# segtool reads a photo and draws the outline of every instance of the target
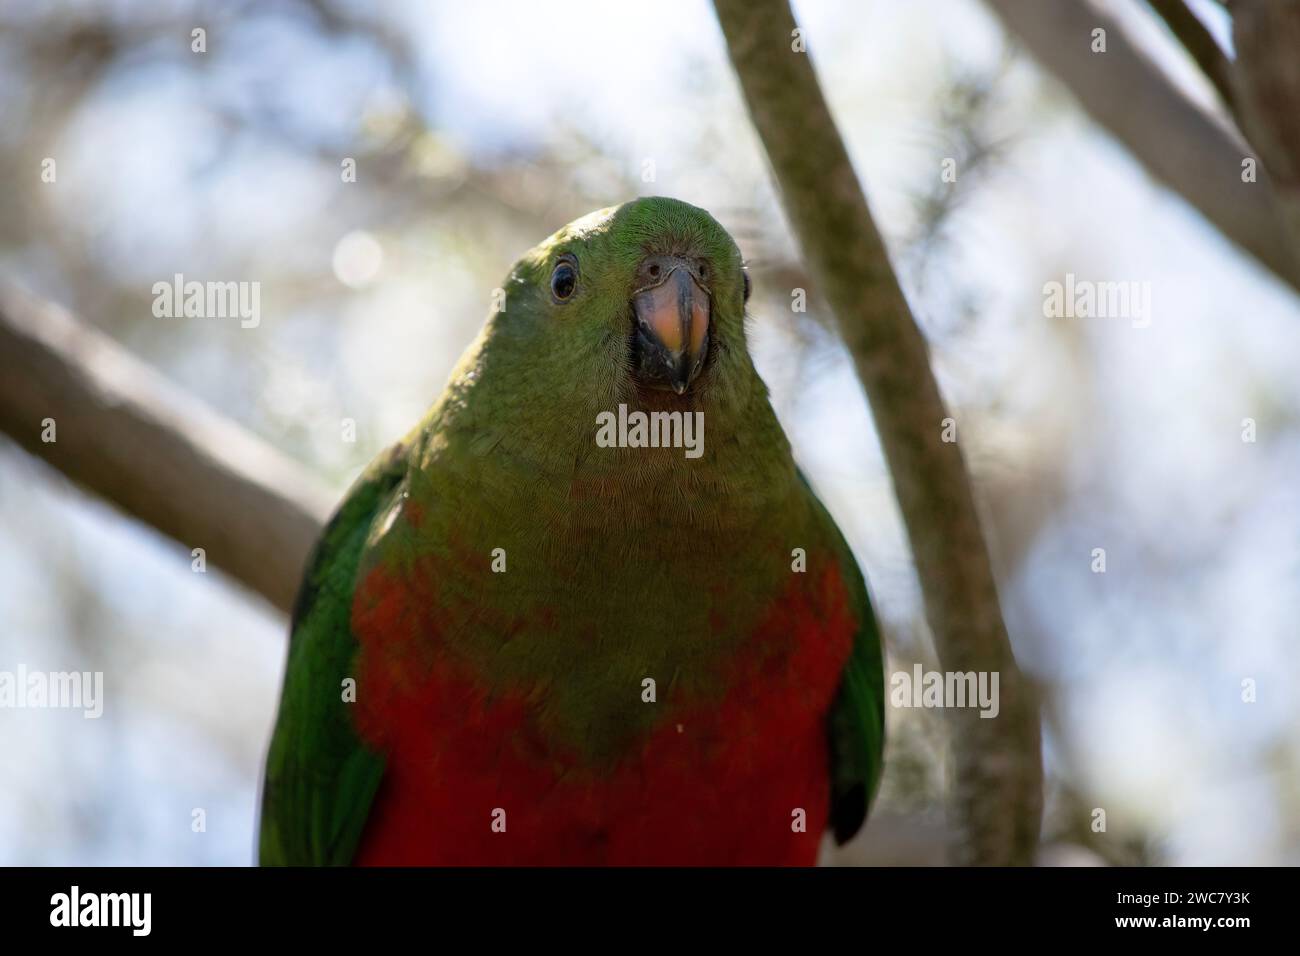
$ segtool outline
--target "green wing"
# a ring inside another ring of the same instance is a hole
[[[364,747],[353,729],[347,703],[343,701],[343,679],[352,676],[357,645],[350,629],[351,606],[358,565],[374,516],[384,508],[405,472],[406,458],[400,445],[371,465],[355,483],[325,529],[312,554],[294,607],[283,691],[263,782],[259,851],[261,865],[347,865],[352,859],[385,768],[382,756]]]
[[[853,648],[829,717],[832,781],[830,821],[837,844],[843,845],[856,834],[864,822],[881,777],[884,742],[884,688],[881,638],[863,575],[848,545],[831,517],[803,478],[804,482],[833,541],[842,576],[848,591],[851,608],[858,622]]]

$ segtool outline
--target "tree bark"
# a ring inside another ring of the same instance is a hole
[[[997,719],[981,719],[974,708],[948,710],[953,767],[951,860],[958,863],[1031,864],[1041,822],[1041,767],[1039,718],[1032,690],[1017,668],[1002,618],[993,573],[960,445],[941,440],[947,413],[930,366],[928,348],[903,295],[808,56],[792,49],[795,21],[785,0],[715,0],[715,6],[752,120],[765,147],[788,216],[810,272],[831,309],[868,398],[906,526],[940,663],[946,671],[999,673],[1001,711]]]
[[[1235,0],[1232,5],[1234,43],[1237,55],[1234,74],[1234,102],[1239,124],[1258,152],[1259,158],[1272,179],[1294,249],[1300,249],[1300,4],[1292,0]]]
[[[282,610],[290,610],[306,558],[330,510],[332,498],[303,467],[181,391],[107,337],[77,321],[62,309],[0,282],[0,428],[27,450],[131,515],[180,542],[187,551],[202,547],[206,559]],[[52,421],[54,441],[43,440]]]

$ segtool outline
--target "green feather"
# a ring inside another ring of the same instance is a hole
[[[828,727],[831,750],[832,788],[831,824],[837,844],[843,845],[856,834],[864,822],[881,777],[885,736],[882,643],[864,578],[850,548],[830,516],[800,472],[834,541],[842,576],[848,588],[851,608],[858,622],[853,648],[831,711]]]
[[[400,446],[372,464],[356,482],[325,529],[313,553],[295,605],[282,698],[269,752],[263,788],[259,855],[262,865],[345,865],[351,861],[385,768],[383,757],[365,748],[353,729],[343,693],[343,680],[356,675],[353,669],[357,648],[349,623],[356,572],[371,523],[390,498],[406,468]]]

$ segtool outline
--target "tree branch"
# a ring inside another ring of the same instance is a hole
[[[82,324],[60,308],[0,282],[0,429],[73,480],[189,548],[204,548],[206,559],[284,611],[291,607],[307,555],[331,507],[332,498],[309,473],[281,453],[181,391],[104,335]],[[54,421],[54,442],[42,440],[47,418]]]
[[[1300,289],[1300,255],[1294,245],[1272,182],[1261,170],[1257,182],[1242,182],[1242,160],[1256,154],[1232,129],[1188,100],[1159,68],[1127,37],[1122,27],[1094,0],[985,0],[989,6],[1044,67],[1053,73],[1068,87],[1091,117],[1118,139],[1151,174],[1194,206],[1214,227],[1294,288]],[[1091,30],[1101,27],[1107,31],[1107,52],[1091,53]]]
[[[1256,148],[1275,185],[1294,248],[1300,248],[1300,5],[1292,0],[1234,0],[1231,6],[1234,42],[1237,54],[1235,77],[1238,122]]]
[[[940,662],[946,670],[999,672],[1001,709],[998,719],[981,719],[972,708],[947,710],[954,763],[952,860],[963,863],[1030,864],[1041,821],[1041,763],[1038,715],[1031,690],[1016,665],[1003,623],[993,574],[959,444],[940,440],[946,411],[929,363],[928,348],[904,298],[807,54],[792,52],[793,17],[785,0],[715,0],[715,8],[752,118],[771,162],[785,209],[813,277],[830,306],[869,400],[909,537]]]

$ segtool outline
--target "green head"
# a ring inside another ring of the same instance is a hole
[[[711,428],[767,394],[747,353],[744,322],[749,283],[737,244],[707,211],[677,200],[652,196],[594,212],[567,225],[524,255],[510,272],[481,336],[456,369],[442,409],[443,416],[474,414],[473,429],[489,428],[514,445],[523,434],[538,439],[536,454],[563,449],[571,461],[594,443],[595,415],[623,404],[633,409],[707,413]]]
[[[526,255],[515,268],[506,287],[507,301],[517,300],[534,325],[526,332],[554,340],[562,348],[548,357],[567,366],[574,357],[604,362],[596,376],[611,388],[670,392],[681,395],[698,383],[702,391],[708,389],[711,371],[721,363],[725,375],[728,350],[743,350],[743,309],[749,286],[738,248],[727,232],[705,211],[673,199],[645,198],[591,214],[565,227]]]

